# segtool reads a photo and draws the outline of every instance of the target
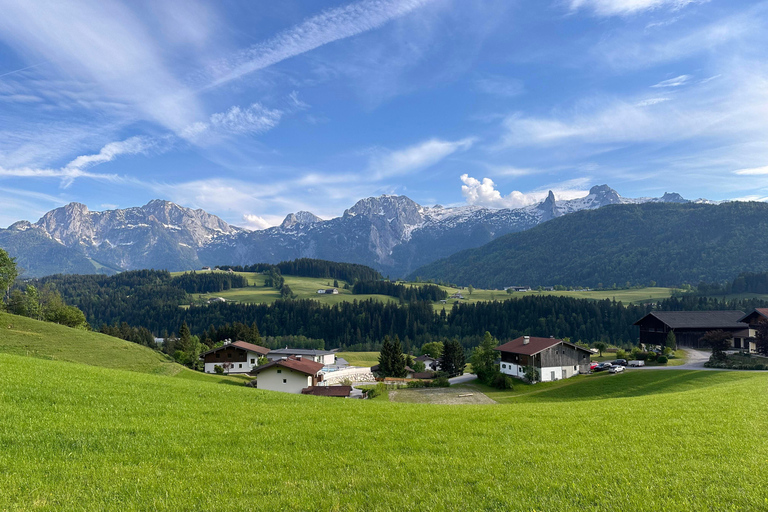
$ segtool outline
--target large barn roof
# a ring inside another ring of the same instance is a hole
[[[746,325],[738,320],[745,316],[743,311],[726,310],[728,311],[660,311],[650,313],[633,324],[640,325],[649,317],[654,317],[672,329],[743,329]]]

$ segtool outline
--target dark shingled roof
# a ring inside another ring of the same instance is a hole
[[[561,340],[552,338],[530,337],[530,340],[528,344],[524,344],[524,337],[520,337],[516,339],[496,347],[496,351],[527,355],[534,355],[548,348],[564,342]]]
[[[301,393],[308,395],[332,397],[349,397],[352,390],[352,386],[312,386],[302,389]]]
[[[210,350],[201,354],[201,357],[207,354],[215,352],[230,347],[236,347],[247,351],[254,352],[263,356],[269,353],[269,349],[253,344],[242,341],[235,341],[235,342],[217,347]]]
[[[743,316],[738,320],[741,322],[750,323],[749,319],[754,316],[761,317],[768,320],[768,308],[756,308],[749,313]],[[757,320],[761,320],[758,317]]]
[[[662,311],[650,313],[633,324],[640,325],[647,318],[651,316],[657,319],[673,329],[737,329],[746,328],[745,324],[739,321],[745,314],[741,311],[728,310],[726,311]]]

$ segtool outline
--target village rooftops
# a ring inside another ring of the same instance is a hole
[[[208,351],[201,354],[201,357],[207,354],[213,353],[227,348],[234,347],[251,352],[253,352],[264,356],[270,352],[269,349],[253,344],[242,341],[237,341],[230,343],[226,343],[222,346],[216,347]]]
[[[289,357],[285,359],[278,359],[264,365],[254,368],[250,373],[254,375],[273,367],[282,367],[300,372],[311,376],[315,376],[322,370],[324,366],[323,364],[306,359]]]
[[[269,351],[269,355],[283,355],[287,356],[291,355],[312,356],[321,356],[334,354],[334,352],[330,351],[311,349],[294,349],[287,348],[283,349],[278,349]]]
[[[523,336],[494,348],[498,351],[515,354],[530,355],[534,355],[558,344],[564,344],[588,352],[590,351],[559,339],[550,338]]]
[[[301,393],[307,395],[331,397],[349,397],[352,391],[352,386],[310,386],[301,390]]]
[[[650,313],[634,323],[634,325],[641,325],[648,317],[653,317],[660,321],[672,329],[703,329],[707,330],[720,329],[737,329],[747,327],[740,321],[745,317],[744,312],[740,311],[731,310],[729,311],[660,311]]]

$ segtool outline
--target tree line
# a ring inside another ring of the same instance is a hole
[[[424,301],[433,302],[446,299],[448,295],[446,291],[438,286],[433,284],[429,284],[417,286],[406,286],[402,284],[389,281],[378,280],[380,281],[358,281],[352,287],[352,293],[357,295],[362,294],[377,294],[390,296],[398,298],[401,302]]]
[[[356,281],[374,281],[383,279],[382,275],[377,271],[367,266],[359,264],[337,262],[307,258],[302,258],[294,260],[281,262],[276,264],[260,263],[245,266],[237,265],[224,265],[216,267],[225,270],[231,269],[236,272],[267,272],[272,269],[277,269],[280,274],[302,277],[322,278],[343,280],[352,283]]]
[[[170,285],[180,288],[186,292],[191,294],[200,293],[214,293],[236,288],[243,288],[248,286],[248,281],[243,275],[215,272],[207,272],[197,273],[193,271],[171,278]]]

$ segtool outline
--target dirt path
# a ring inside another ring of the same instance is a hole
[[[465,389],[439,388],[424,388],[422,389],[406,389],[394,390],[389,392],[389,400],[393,402],[458,405],[477,404],[496,404],[497,402],[493,400],[483,393],[478,391]]]

